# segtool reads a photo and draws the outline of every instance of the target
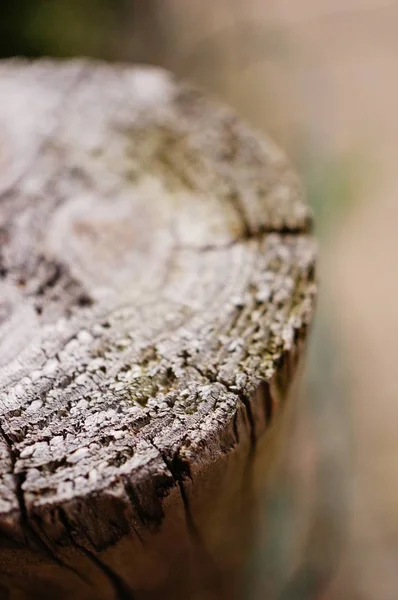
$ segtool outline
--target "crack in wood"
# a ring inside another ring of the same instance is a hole
[[[70,543],[74,547],[88,559],[106,578],[109,582],[115,594],[115,600],[135,600],[135,595],[127,584],[112,568],[99,558],[98,554],[94,553],[78,542],[76,541],[73,529],[63,508],[59,507],[57,512],[60,520],[68,536]]]
[[[149,440],[152,445],[159,453],[179,490],[183,506],[186,525],[193,547],[206,576],[211,583],[213,588],[217,585],[218,571],[216,566],[210,554],[207,549],[193,516],[189,499],[184,483],[185,478],[189,478],[194,486],[194,483],[190,471],[189,464],[178,455],[178,451],[174,451],[170,459],[165,452],[161,451],[152,440]]]
[[[62,568],[68,570],[87,582],[86,578],[80,573],[72,567],[60,559],[52,549],[50,543],[47,544],[35,530],[27,511],[23,486],[26,476],[26,472],[15,472],[16,463],[19,457],[15,451],[14,446],[10,438],[6,433],[2,425],[0,423],[0,434],[4,440],[8,448],[11,465],[11,472],[15,482],[16,496],[19,508],[19,515],[22,533],[25,537],[25,541],[34,545],[46,556],[53,562]]]

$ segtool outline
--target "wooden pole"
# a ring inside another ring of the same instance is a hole
[[[42,62],[9,61],[0,63],[0,598],[12,600],[59,599],[87,600],[224,599],[236,597],[253,526],[257,491],[265,476],[264,460],[270,461],[284,411],[284,400],[294,376],[313,311],[316,246],[310,234],[310,217],[299,182],[280,151],[271,142],[250,131],[232,112],[161,70],[80,61]]]

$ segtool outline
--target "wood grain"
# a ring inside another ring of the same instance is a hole
[[[161,70],[78,61],[40,62],[9,61],[0,63],[0,581],[5,599],[60,598],[80,599],[233,598],[249,541],[256,486],[265,473],[257,467],[270,452],[276,426],[301,353],[313,312],[316,247],[310,232],[311,218],[297,177],[273,143],[249,130],[232,112]]]

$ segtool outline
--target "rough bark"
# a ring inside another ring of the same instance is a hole
[[[275,145],[247,129],[232,112],[160,70],[77,61],[64,63],[7,61],[0,64],[0,595],[13,600],[56,598],[86,599],[233,598],[246,552],[257,484],[264,478],[263,462],[270,453],[313,311],[315,247],[310,231],[310,216],[297,178]]]

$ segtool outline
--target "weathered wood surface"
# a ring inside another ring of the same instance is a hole
[[[259,465],[270,450],[266,429],[275,427],[296,368],[313,310],[315,247],[310,231],[310,216],[297,178],[275,146],[243,126],[234,114],[161,70],[75,61],[63,63],[7,61],[0,64],[0,597],[15,600],[55,598],[94,599],[233,598],[246,550],[253,488],[264,475]]]

